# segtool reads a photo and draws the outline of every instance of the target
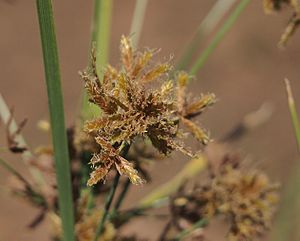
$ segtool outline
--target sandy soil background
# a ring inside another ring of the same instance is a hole
[[[275,181],[287,179],[296,163],[297,154],[293,131],[290,121],[283,79],[287,76],[292,82],[296,98],[300,104],[300,78],[299,74],[300,52],[300,31],[297,32],[285,51],[278,50],[276,44],[287,21],[290,13],[286,11],[280,15],[264,16],[260,0],[253,0],[247,9],[198,74],[196,80],[192,82],[190,88],[195,93],[214,92],[220,101],[202,117],[201,121],[210,131],[216,140],[237,124],[245,114],[256,109],[265,101],[274,103],[275,111],[270,121],[252,132],[237,143],[234,143],[234,147],[255,160],[259,160],[259,166],[267,172]],[[48,119],[47,102],[38,27],[34,0],[15,0],[10,3],[0,0],[0,90],[9,105],[14,106],[17,120],[27,116],[30,120],[23,133],[32,147],[49,142],[49,138],[37,130],[36,124],[39,119]],[[67,125],[72,125],[78,110],[78,101],[83,85],[77,73],[86,66],[89,45],[90,23],[92,11],[92,1],[76,0],[59,1],[55,0],[54,5],[57,33],[60,55]],[[162,57],[174,54],[176,60],[181,53],[185,45],[191,38],[194,31],[214,2],[210,0],[150,0],[141,37],[140,46],[158,47],[162,49],[160,55]],[[48,227],[44,224],[38,230],[28,231],[26,226],[36,213],[36,210],[3,192],[0,196],[0,241],[12,241],[47,240]],[[115,0],[114,5],[110,47],[112,52],[110,58],[112,65],[118,62],[118,45],[121,34],[128,34],[134,5],[134,0]],[[153,168],[153,184],[142,188],[134,187],[126,204],[129,205],[166,180],[180,169],[185,160],[178,160],[174,158]],[[130,228],[131,231],[143,229],[142,236],[153,235],[162,227],[160,222],[147,222],[143,221]],[[20,171],[24,167],[16,156],[7,155],[1,151],[1,155],[11,161]],[[4,126],[0,124],[0,147],[6,146]],[[0,186],[7,184],[7,173],[0,168]],[[199,48],[203,49],[206,45],[205,40]],[[213,240],[222,240],[219,236]]]

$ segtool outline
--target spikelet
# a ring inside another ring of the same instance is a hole
[[[131,183],[136,185],[140,184],[144,184],[146,181],[138,175],[138,171],[137,170],[133,168],[133,164],[129,162],[125,159],[119,156],[118,159],[119,161],[115,163],[117,169],[120,174],[120,175],[124,175],[128,177],[130,179]]]
[[[185,118],[181,118],[182,123],[184,124],[195,137],[197,140],[201,142],[205,145],[209,142],[210,139],[208,135],[203,129],[198,126],[193,122]]]
[[[201,96],[199,99],[192,103],[188,104],[189,105],[185,108],[185,112],[184,114],[186,118],[192,117],[200,114],[208,107],[212,105],[216,102],[216,98],[214,94],[208,94]]]

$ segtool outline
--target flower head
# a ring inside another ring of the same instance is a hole
[[[199,114],[209,105],[215,102],[215,97],[211,94],[202,96],[190,105],[186,104],[185,89],[189,77],[186,73],[181,72],[176,75],[175,83],[178,82],[177,93],[175,90],[173,80],[169,79],[169,74],[172,68],[169,61],[162,63],[153,64],[152,59],[155,51],[147,50],[141,52],[135,51],[132,46],[130,39],[122,36],[120,45],[121,59],[122,64],[119,70],[109,65],[105,68],[101,80],[97,73],[95,52],[92,53],[91,67],[85,71],[80,73],[90,97],[90,101],[100,107],[103,113],[99,118],[92,120],[86,122],[84,128],[87,133],[95,138],[101,149],[99,153],[95,154],[91,161],[92,166],[95,168],[88,183],[90,185],[95,184],[106,176],[112,166],[116,167],[120,174],[124,174],[130,178],[132,182],[136,184],[143,183],[143,179],[139,177],[137,172],[129,161],[120,155],[120,146],[125,143],[130,144],[138,136],[149,138],[156,149],[163,154],[168,154],[174,150],[178,150],[188,155],[192,155],[177,139],[179,128],[179,123],[182,122],[195,136],[199,140],[204,143],[208,143],[208,137],[206,133],[192,122],[189,119]],[[154,81],[163,83],[159,88],[154,88],[155,84]]]
[[[220,214],[224,215],[230,224],[230,229],[228,235],[228,239],[232,241],[245,241],[252,240],[257,236],[262,234],[270,225],[271,220],[278,198],[277,190],[279,185],[271,184],[267,176],[263,173],[256,171],[252,171],[246,172],[241,170],[238,164],[230,158],[226,158],[224,162],[215,173],[211,173],[211,179],[209,183],[193,189],[192,191],[187,193],[182,189],[173,200],[172,205],[172,209],[175,216],[183,218],[192,223],[204,218],[209,220],[215,216]]]

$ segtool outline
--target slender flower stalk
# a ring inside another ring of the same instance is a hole
[[[97,72],[99,76],[102,76],[102,68],[107,64],[109,56],[110,29],[111,27],[112,4],[112,0],[94,0],[94,14],[92,23],[91,44],[91,49],[94,48],[96,52],[97,60]],[[82,107],[82,115],[83,119],[88,119],[92,117],[96,116],[100,114],[100,110],[95,106],[90,104],[88,100],[87,92],[85,90],[83,94]]]
[[[148,1],[149,0],[136,0],[136,3],[132,21],[130,33],[132,37],[132,41],[133,47],[137,47],[140,37],[144,20],[144,18]]]
[[[119,196],[117,200],[116,201],[115,207],[114,208],[114,212],[118,211],[125,198],[126,194],[127,194],[130,187],[131,183],[130,179],[127,179]]]
[[[97,241],[104,229],[105,225],[105,223],[108,217],[109,211],[111,205],[119,182],[120,174],[117,172],[113,182],[113,184],[109,192],[105,202],[104,213],[101,218],[99,225],[96,230],[95,235],[94,241]]]
[[[288,103],[291,117],[294,129],[297,142],[298,148],[299,153],[300,151],[300,128],[298,116],[294,99],[291,86],[289,80],[287,79],[285,79],[286,91],[287,91]]]
[[[95,233],[95,237],[94,241],[97,241],[99,237],[102,233],[104,229],[105,225],[105,223],[109,215],[109,210],[113,200],[117,187],[119,183],[120,176],[119,172],[117,172],[112,185],[106,199],[104,208],[104,212],[98,227],[97,228]],[[120,154],[125,157],[127,156],[130,146],[130,145],[124,142],[121,146],[122,149]]]
[[[200,43],[203,39],[204,37],[208,35],[214,30],[217,25],[236,1],[237,0],[217,0],[211,9],[203,20],[199,25],[195,33],[193,38],[190,43],[186,46],[182,56],[181,57],[177,65],[176,64],[176,69],[181,70],[185,70],[190,63],[191,60]]]
[[[74,215],[71,183],[70,170],[70,165],[68,148],[66,132],[64,120],[63,97],[61,87],[61,83],[58,54],[52,8],[52,4],[51,0],[37,0],[36,2],[40,31],[43,54],[45,73],[47,87],[49,108],[50,114],[51,126],[54,154],[58,192],[59,212],[62,220],[63,236],[63,240],[68,241],[75,241],[74,230]]]
[[[208,58],[223,39],[226,34],[232,27],[237,20],[240,15],[251,1],[252,0],[240,0],[239,4],[236,7],[226,20],[222,26],[218,31],[208,46],[200,55],[197,59],[193,66],[190,69],[190,74],[194,75],[198,74],[197,73],[203,66],[206,62]]]

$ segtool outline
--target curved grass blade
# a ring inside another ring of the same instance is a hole
[[[252,0],[240,0],[239,4],[236,7],[226,20],[222,26],[217,32],[208,46],[200,55],[192,66],[189,71],[191,75],[196,75],[198,71],[202,68],[208,58],[218,45],[223,39],[226,34],[231,28],[234,24],[240,15],[251,1]]]
[[[218,0],[213,6],[206,16],[200,24],[197,29],[191,42],[186,46],[182,55],[179,60],[178,64],[176,65],[176,69],[179,70],[185,70],[188,66],[189,65],[194,54],[203,38],[211,33],[215,28],[220,21],[226,14],[236,1],[237,0]]]

